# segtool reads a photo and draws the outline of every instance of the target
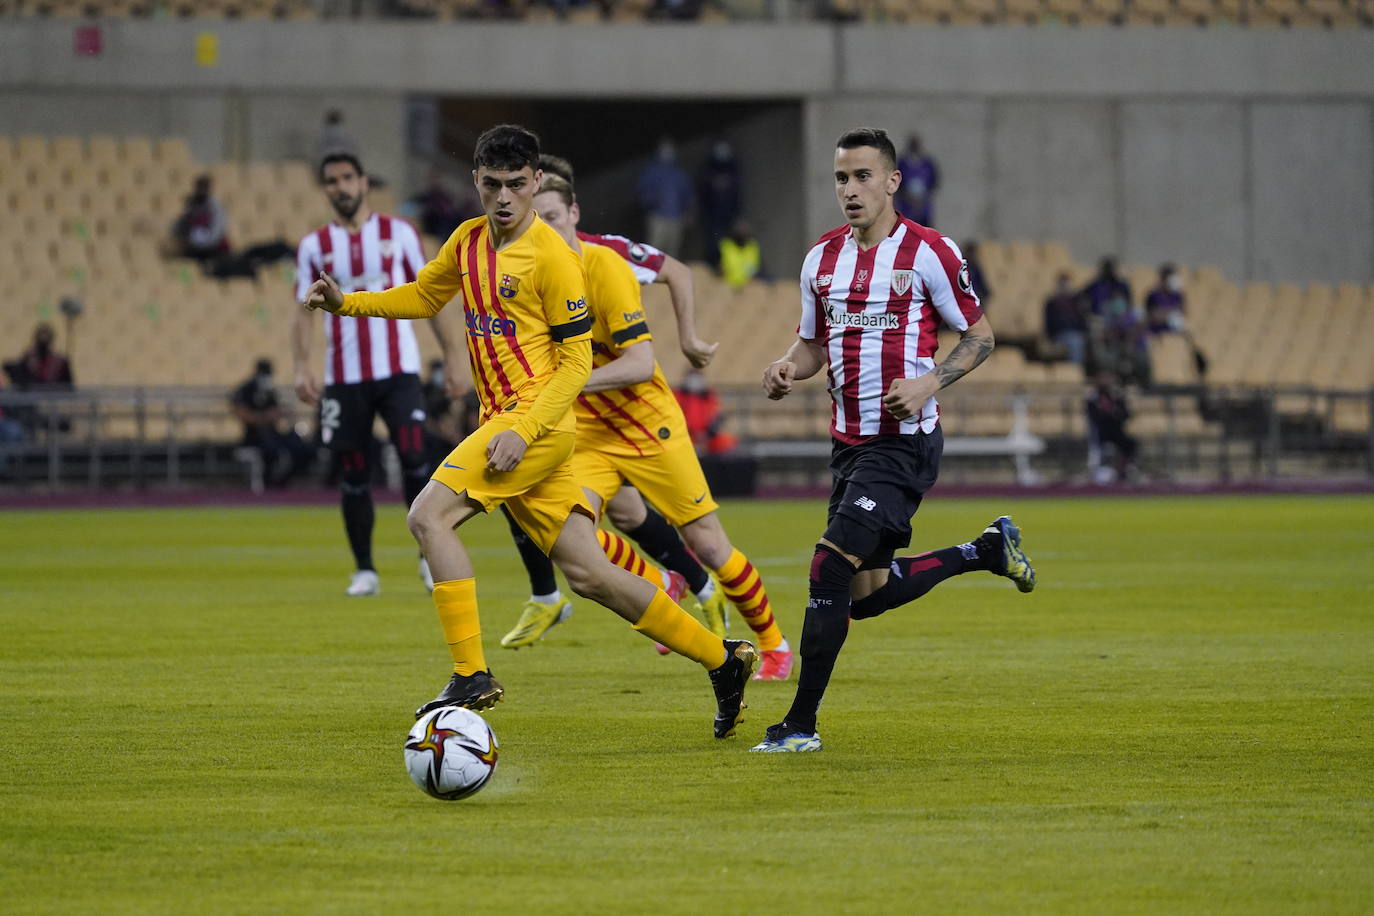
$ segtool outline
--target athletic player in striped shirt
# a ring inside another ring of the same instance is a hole
[[[679,405],[654,358],[651,338],[634,274],[620,257],[607,247],[580,241],[575,231],[580,213],[570,185],[557,175],[547,175],[535,199],[536,212],[582,257],[587,277],[589,308],[593,317],[593,372],[576,402],[577,440],[573,458],[574,475],[599,511],[627,482],[660,510],[672,526],[682,533],[693,553],[721,578],[724,593],[733,599],[760,642],[771,680],[785,680],[792,665],[792,653],[774,617],[760,576],[744,554],[732,546],[722,526]],[[597,532],[611,559],[642,575],[643,563],[623,541],[608,531]]]
[[[763,655],[755,680],[787,680],[794,656],[777,626],[760,575],[743,554],[730,548],[718,569],[722,580],[717,583],[684,543],[676,528],[649,506],[634,487],[625,484],[608,501],[605,508],[608,519],[669,571],[664,588],[677,599],[687,588],[695,595],[697,612],[718,636],[726,635],[726,603],[732,603],[757,636]],[[627,262],[640,285],[663,281],[668,287],[676,318],[681,351],[698,369],[708,364],[719,344],[702,341],[696,334],[691,272],[683,263],[656,249],[618,235],[592,234],[577,229],[575,239],[609,248]],[[535,644],[550,628],[572,614],[572,604],[559,593],[551,564],[507,514],[511,530],[530,579],[531,594],[515,627],[500,641],[505,648],[519,648]],[[646,563],[630,545],[603,529],[598,536],[607,542],[607,555],[616,563],[637,574],[646,574]],[[540,161],[542,171],[567,182],[569,192],[575,194],[572,166],[565,158],[544,154]],[[729,546],[722,533],[719,543]]]
[[[764,372],[764,390],[772,400],[788,395],[796,382],[826,370],[832,398],[832,487],[828,525],[816,548],[810,567],[809,597],[800,649],[802,660],[795,700],[783,721],[768,728],[764,740],[751,750],[763,752],[816,751],[822,749],[815,718],[851,620],[872,617],[922,596],[946,577],[983,569],[1012,579],[1023,593],[1035,588],[1035,572],[1020,546],[1020,532],[1006,515],[998,518],[973,542],[915,556],[894,558],[894,551],[910,545],[911,519],[937,475],[943,443],[935,394],[979,365],[994,348],[994,335],[970,282],[968,267],[952,240],[896,214],[892,200],[901,183],[894,147],[884,130],[862,128],[840,136],[834,158],[836,193],[847,224],[824,235],[806,256],[801,273],[802,314],[796,342]],[[961,333],[961,340],[939,364],[934,361],[940,321]]]
[[[297,395],[307,403],[320,405],[321,440],[334,453],[339,466],[342,516],[356,568],[345,594],[352,596],[376,595],[381,587],[371,554],[375,512],[370,487],[373,470],[371,457],[374,417],[381,414],[400,459],[404,498],[409,506],[429,479],[423,449],[424,399],[420,379],[420,354],[411,322],[385,318],[324,316],[325,348],[323,392],[311,365],[311,344],[317,319],[303,309],[294,322],[292,340]],[[345,291],[385,290],[413,280],[425,261],[419,236],[409,222],[371,211],[367,201],[368,179],[359,160],[349,152],[326,155],[318,168],[322,188],[335,213],[335,220],[302,238],[297,251],[296,296],[299,302],[320,272],[331,274]],[[456,359],[454,334],[445,332],[446,318],[434,317],[429,323],[449,363]],[[426,559],[419,560],[421,579],[431,585]]]
[[[502,125],[486,131],[476,142],[474,179],[486,216],[464,222],[414,281],[383,292],[343,293],[326,274],[311,285],[302,304],[338,314],[409,318],[434,316],[455,296],[463,302],[474,385],[482,406],[482,425],[453,449],[412,506],[407,521],[430,563],[435,579],[433,598],[454,665],[450,683],[416,715],[447,704],[482,709],[497,703],[505,692],[487,667],[482,647],[473,566],[455,530],[475,516],[507,503],[522,529],[559,565],[573,590],[613,610],[647,636],[702,665],[708,671],[718,704],[713,730],[717,739],[733,735],[742,712],[744,689],[759,659],[752,643],[717,638],[651,583],[611,564],[595,538],[594,512],[570,467],[577,423],[571,407],[592,371],[591,321],[581,260],[530,206],[539,183],[537,136],[521,127]]]

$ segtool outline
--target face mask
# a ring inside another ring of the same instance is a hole
[[[256,383],[259,388],[264,389],[272,388],[272,376],[268,374],[260,374],[256,376]]]
[[[1166,283],[1167,288],[1174,292],[1180,292],[1182,287],[1181,279],[1176,275],[1170,275]]]
[[[442,387],[444,383],[444,374],[442,370],[435,370],[430,375],[429,379],[432,386],[438,387]]]

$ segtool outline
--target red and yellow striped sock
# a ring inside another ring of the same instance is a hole
[[[466,676],[487,669],[481,641],[475,578],[436,582],[433,593],[433,599],[454,664],[455,673]]]
[[[635,575],[645,579],[662,589],[666,589],[669,584],[666,577],[660,569],[641,557],[631,543],[618,535],[603,528],[597,528],[596,532],[599,545],[612,563]]]
[[[744,554],[733,548],[730,557],[715,571],[725,595],[758,638],[758,647],[762,650],[776,650],[783,642],[783,635],[775,620],[760,576]]]
[[[726,658],[722,640],[714,635],[698,621],[680,607],[663,591],[658,590],[638,621],[633,624],[633,628],[677,653],[697,662],[709,671],[718,668]]]

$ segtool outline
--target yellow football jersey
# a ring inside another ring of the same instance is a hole
[[[655,454],[689,440],[682,411],[657,362],[651,379],[625,388],[580,394],[575,405],[579,450],[586,446],[630,456]],[[588,301],[592,320],[593,370],[615,360],[629,345],[651,339],[636,278],[628,264],[611,249],[583,241],[582,260],[586,272]]]
[[[422,268],[415,282],[381,292],[347,293],[340,314],[371,314],[389,317],[431,317],[457,296],[465,311],[467,345],[475,387],[482,406],[482,422],[498,412],[519,416],[527,411],[557,365],[555,344],[590,339],[591,321],[586,302],[586,283],[581,260],[555,231],[536,216],[521,237],[499,252],[492,247],[486,217],[472,219],[459,226],[432,260]]]

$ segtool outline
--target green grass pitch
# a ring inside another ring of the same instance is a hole
[[[706,675],[683,659],[663,658],[610,613],[585,602],[538,647],[511,653],[496,646],[525,596],[516,558],[500,520],[479,520],[463,531],[478,566],[488,657],[509,694],[488,716],[501,742],[501,764],[489,788],[458,804],[430,800],[407,781],[400,750],[415,708],[447,679],[447,656],[397,506],[379,510],[377,539],[384,594],[364,601],[342,597],[349,564],[336,508],[3,513],[0,528],[0,906],[6,912],[872,913],[877,912],[1371,912],[1374,890],[1374,501],[1367,497],[942,501],[936,492],[917,518],[917,548],[967,541],[1001,510],[1015,514],[1041,577],[1031,596],[985,573],[954,579],[914,605],[854,625],[821,717],[824,753],[762,757],[745,751],[787,709],[792,685],[753,685],[739,738],[712,740]],[[796,644],[810,547],[823,525],[823,503],[728,503],[722,519],[763,573],[778,617]]]

